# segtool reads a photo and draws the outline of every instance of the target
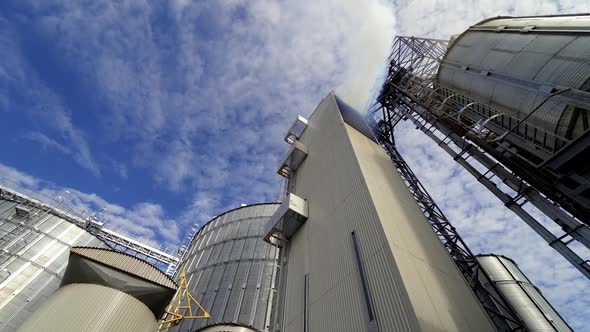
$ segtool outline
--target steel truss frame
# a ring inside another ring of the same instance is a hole
[[[166,274],[170,275],[174,274],[179,262],[178,257],[147,245],[111,230],[101,227],[97,227],[93,226],[91,221],[85,220],[65,211],[49,205],[0,185],[0,197],[4,199],[11,200],[19,203],[30,208],[37,209],[44,213],[50,213],[66,220],[86,230],[100,239],[106,242],[114,249],[142,258],[152,263],[160,263],[166,265]]]
[[[469,109],[470,100],[456,92],[442,94],[442,90],[447,89],[439,85],[435,85],[433,79],[447,44],[447,41],[409,37],[396,37],[390,60],[389,73],[378,100],[376,108],[372,110],[372,121],[386,144],[394,144],[393,134],[395,125],[401,120],[410,120],[423,132],[452,157],[526,223],[585,276],[590,279],[590,260],[581,258],[571,247],[575,242],[590,249],[590,228],[567,212],[558,205],[504,165],[499,162],[482,147],[493,133],[486,129],[495,120],[490,118],[497,114],[491,110],[486,119],[484,114],[476,114],[473,108]],[[550,229],[524,208],[528,202],[555,224]],[[444,98],[443,102],[433,111],[431,100],[438,94]],[[409,79],[401,77],[409,72],[413,73]],[[510,144],[499,140],[505,147]]]

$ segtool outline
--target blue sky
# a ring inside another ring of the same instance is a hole
[[[394,1],[299,1],[281,2],[257,0],[205,1],[48,1],[7,0],[0,3],[0,130],[4,139],[0,147],[0,178],[63,200],[81,210],[108,208],[111,226],[174,247],[194,223],[202,223],[226,209],[245,203],[276,200],[282,180],[274,172],[286,148],[280,137],[297,114],[308,115],[330,89],[360,109],[367,105],[395,34],[446,38],[485,18],[493,16],[590,12],[584,1]],[[402,152],[476,252],[499,252],[515,258],[577,330],[584,330],[584,317],[590,317],[589,284],[479,185],[408,125],[403,125],[398,136]],[[514,238],[526,238],[525,244],[515,246]]]

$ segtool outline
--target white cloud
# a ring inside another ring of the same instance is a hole
[[[40,79],[38,74],[32,69],[30,64],[26,62],[18,44],[14,39],[15,33],[10,26],[5,29],[0,29],[0,39],[3,49],[3,60],[0,64],[0,83],[17,91],[22,94],[21,99],[26,100],[26,104],[18,105],[12,105],[8,91],[2,91],[0,99],[4,100],[2,107],[10,111],[21,110],[29,115],[33,122],[38,122],[57,135],[64,141],[65,145],[43,134],[37,133],[29,134],[29,138],[57,150],[62,153],[70,154],[78,164],[96,176],[100,176],[100,169],[91,153],[86,134],[74,125],[71,115],[58,95]]]
[[[156,247],[163,245],[172,248],[176,248],[185,235],[181,226],[191,224],[193,219],[184,219],[182,214],[175,218],[171,217],[160,204],[149,202],[139,202],[129,208],[110,202],[94,193],[86,193],[73,188],[62,187],[42,179],[37,178],[6,165],[0,163],[0,184],[57,207],[85,218],[104,209],[100,216],[101,221],[106,221],[106,227],[124,234],[132,235],[136,239],[154,243]],[[155,240],[160,241],[156,245]]]
[[[115,171],[121,178],[126,179],[128,178],[128,167],[123,163],[113,160],[111,162],[112,166]]]
[[[23,138],[27,139],[42,145],[43,149],[52,149],[64,154],[70,154],[71,150],[62,144],[55,140],[40,132],[31,132],[23,136]]]
[[[63,112],[55,109],[51,114],[44,116],[52,129],[56,130],[61,133],[62,138],[67,142],[66,144],[73,147],[73,149],[42,133],[37,131],[31,132],[23,136],[23,138],[40,144],[44,150],[51,149],[60,153],[71,156],[79,165],[88,170],[97,177],[101,174],[99,166],[95,161],[92,155],[84,133],[73,126],[71,122],[71,118]],[[127,169],[124,164],[113,161],[112,165],[116,172],[123,178],[127,178]]]
[[[97,94],[104,96],[110,106],[108,113],[100,116],[99,121],[113,142],[120,139],[130,140],[134,146],[135,167],[149,167],[154,173],[154,179],[174,191],[215,191],[231,186],[235,192],[242,181],[234,180],[242,176],[251,183],[246,187],[258,186],[268,196],[268,183],[277,183],[278,177],[272,175],[277,157],[268,158],[265,154],[283,150],[279,138],[284,130],[275,124],[289,122],[296,113],[310,113],[318,102],[330,89],[334,89],[354,105],[363,106],[368,97],[376,75],[384,62],[393,36],[394,19],[391,6],[380,0],[364,2],[334,0],[318,2],[304,1],[282,2],[259,1],[200,2],[178,1],[170,3],[173,19],[164,26],[153,25],[152,16],[166,10],[157,4],[131,2],[109,3],[89,8],[75,2],[66,2],[59,12],[48,10],[40,24],[49,36],[59,36],[55,47],[65,55],[79,61],[79,71],[94,81],[98,89]],[[254,197],[245,188],[240,195]]]
[[[0,163],[0,179],[2,179],[4,185],[11,187],[25,187],[36,188],[39,184],[40,181],[34,177],[19,171],[16,169],[5,165]]]
[[[563,1],[555,0],[523,0],[519,1],[505,0],[486,1],[472,0],[455,1],[449,0],[412,0],[408,1],[400,1],[396,7],[397,29],[399,34],[403,35],[436,38],[448,38],[452,35],[460,33],[470,26],[484,19],[499,16],[519,16],[567,14],[578,13],[586,13],[590,11],[590,5],[585,1],[567,0]]]
[[[425,135],[408,122],[401,122],[396,128],[396,142],[403,156],[453,225],[457,228],[460,234],[474,253],[492,253],[501,254],[514,259],[519,266],[548,299],[557,310],[576,331],[587,330],[586,319],[590,314],[590,301],[586,295],[590,286],[590,282],[553,249],[518,217],[504,206],[496,197],[485,189],[482,185]],[[536,218],[543,217],[535,213]]]

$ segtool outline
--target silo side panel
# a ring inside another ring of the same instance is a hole
[[[21,332],[38,331],[56,332],[61,331],[94,332],[110,332],[115,331],[138,332],[155,332],[158,327],[155,317],[148,307],[130,295],[108,287],[90,284],[70,284],[59,289],[36,311],[31,316],[17,331]]]
[[[197,330],[209,325],[223,323],[237,323],[244,326],[250,326],[260,330],[267,330],[269,319],[270,296],[277,290],[272,287],[278,264],[278,250],[262,240],[265,224],[277,208],[278,204],[256,204],[235,209],[222,214],[211,220],[198,231],[186,252],[190,253],[184,257],[181,263],[186,268],[189,291],[211,315],[210,319],[185,320],[168,331]]]
[[[538,89],[542,85],[549,85],[587,91],[590,80],[590,37],[581,32],[590,30],[588,16],[565,16],[561,17],[514,18],[490,20],[464,32],[447,50],[437,74],[438,82],[478,101],[486,103],[506,113],[521,119],[534,110],[549,94]],[[575,138],[567,128],[576,127],[581,120],[571,116],[573,106],[554,97],[534,112],[527,122],[539,128],[565,138]],[[504,29],[520,29],[528,25],[535,27],[526,33],[505,32]],[[481,74],[482,71],[503,75],[492,78]],[[560,33],[547,33],[543,28],[555,29]],[[480,31],[476,29],[495,27],[499,30]],[[581,134],[576,131],[574,135]]]
[[[94,236],[81,228],[49,212],[40,210],[26,203],[19,203],[7,200],[0,200],[0,332],[12,332],[21,325],[26,318],[40,306],[59,286],[68,261],[69,247],[76,245],[82,245],[99,247],[106,245]],[[28,214],[17,214],[17,207],[28,210]]]
[[[507,300],[529,331],[533,332],[552,331],[568,332],[572,330],[543,296],[540,292],[520,270],[515,263],[511,260],[502,256],[490,255],[481,255],[477,257],[481,267],[489,276],[492,281]],[[491,289],[491,285],[485,285]]]

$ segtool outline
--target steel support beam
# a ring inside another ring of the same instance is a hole
[[[525,331],[524,326],[505,299],[486,274],[479,268],[479,264],[476,258],[462,239],[455,228],[449,221],[417,178],[395,147],[392,134],[385,137],[385,133],[394,133],[390,130],[383,130],[385,126],[379,126],[374,117],[368,116],[367,121],[374,132],[378,140],[389,156],[401,177],[416,201],[430,225],[470,286],[499,331]],[[483,284],[493,285],[495,291],[491,292]]]
[[[567,211],[528,181],[539,181],[527,174],[525,180],[514,172],[526,171],[528,161],[523,159],[519,165],[507,158],[509,165],[498,162],[506,157],[520,159],[519,149],[531,149],[544,150],[549,156],[569,141],[546,132],[543,142],[525,142],[527,128],[539,133],[539,129],[527,123],[523,124],[524,134],[512,131],[511,142],[505,140],[506,129],[501,126],[506,122],[520,124],[523,120],[505,118],[510,116],[443,86],[435,81],[436,73],[446,49],[447,43],[443,41],[410,37],[397,37],[392,48],[387,77],[370,119],[388,144],[394,144],[394,127],[401,120],[409,120],[471,174],[520,218],[585,276],[590,278],[590,263],[572,249],[572,244],[578,243],[590,250],[590,227]],[[525,208],[527,203],[547,217],[546,221],[559,227],[549,227],[538,219]],[[562,98],[572,91],[566,91],[555,98]],[[489,140],[490,135],[497,138]]]
[[[401,96],[398,100],[400,105],[394,109],[387,109],[386,112],[403,112],[403,117],[409,119],[423,132],[471,174],[520,218],[585,276],[590,279],[590,261],[582,258],[570,248],[571,242],[563,240],[568,236],[590,249],[590,228],[568,214],[550,201],[535,189],[509,171],[501,164],[491,158],[482,150],[448,128],[431,113],[425,111],[409,97]],[[564,235],[555,235],[522,207],[529,202],[556,223],[564,231]],[[513,195],[504,191],[491,180],[496,177],[517,193]],[[485,173],[481,173],[469,160],[470,157],[488,169]]]

